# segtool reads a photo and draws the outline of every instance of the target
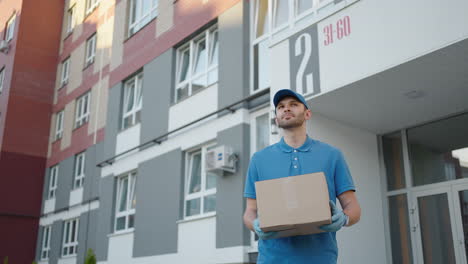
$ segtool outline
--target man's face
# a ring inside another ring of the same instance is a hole
[[[276,108],[276,122],[279,128],[288,129],[299,127],[303,125],[306,120],[310,119],[311,115],[311,111],[307,109],[300,101],[293,97],[284,97],[278,104]]]

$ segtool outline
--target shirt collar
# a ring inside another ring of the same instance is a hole
[[[303,145],[296,149],[301,152],[305,152],[309,151],[312,146],[314,142],[315,141],[308,136],[307,136],[306,140]],[[279,146],[282,151],[285,152],[289,153],[293,151],[294,149],[294,148],[290,146],[284,141],[284,137],[282,137],[279,143]]]

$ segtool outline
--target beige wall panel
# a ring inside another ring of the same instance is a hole
[[[115,4],[115,0],[114,1],[110,0],[103,1],[101,0],[101,2],[99,4],[98,16],[101,17],[107,13],[111,7]]]
[[[114,23],[114,17],[112,17],[99,27],[97,33],[97,42],[96,59],[96,63],[94,69],[94,73],[98,72],[106,65],[110,63],[110,51],[112,44],[113,33]]]
[[[97,129],[95,130],[98,130],[105,127],[107,114],[108,93],[109,89],[109,78],[108,76],[103,79],[102,78],[100,90],[99,103],[97,110],[98,115],[96,116],[98,117],[97,124]]]
[[[91,108],[90,119],[88,129],[88,136],[105,126],[106,121],[107,101],[108,93],[109,77],[107,76],[94,86],[92,87],[91,94]]]
[[[53,103],[55,104],[57,103],[58,91],[60,87],[61,75],[61,64],[58,64],[57,67],[56,74],[55,85],[54,94]]]
[[[92,134],[95,130],[95,125],[97,117],[97,107],[98,97],[99,87],[102,81],[103,80],[101,80],[92,87],[91,90],[90,115],[88,127],[88,135]]]
[[[67,87],[67,94],[71,93],[72,91],[81,85],[82,79],[82,74],[84,66],[85,50],[85,43],[83,42],[80,46],[75,49],[71,54],[70,69],[69,81]]]
[[[156,31],[156,37],[158,37],[167,31],[172,28],[173,24],[174,8],[173,0],[160,0],[159,2],[157,22]]]
[[[85,12],[85,6],[86,0],[76,0],[75,3],[75,26],[73,30],[73,33],[72,40],[75,41],[80,37],[83,31],[83,23]]]
[[[122,0],[116,5],[115,10],[115,16],[114,14],[115,19],[113,35],[113,41],[111,47],[111,56],[110,69],[111,71],[118,67],[122,63],[123,51],[123,42],[125,37],[126,27],[126,14],[127,0]]]
[[[64,121],[63,136],[61,140],[61,143],[60,150],[63,150],[71,145],[71,137],[73,129],[73,126],[75,118],[75,100],[74,100],[65,106],[64,115]]]

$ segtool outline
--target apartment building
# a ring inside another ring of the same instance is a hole
[[[49,132],[49,123],[53,98],[53,83],[55,79],[55,69],[60,36],[58,33],[61,27],[63,3],[57,0],[47,1],[43,3],[36,1],[2,0],[0,4],[0,189],[0,259],[3,263],[4,258],[8,256],[10,263],[31,263],[35,256],[34,252],[37,238],[40,215],[43,179],[47,156],[47,139]],[[46,21],[42,16],[49,17]]]
[[[309,136],[340,148],[344,154],[354,178],[363,212],[359,224],[338,232],[339,263],[466,263],[468,164],[468,101],[467,56],[468,52],[467,1],[454,0],[449,3],[436,1],[294,0],[118,0],[65,0],[49,144],[36,257],[38,263],[82,263],[87,249],[94,249],[99,263],[255,263],[257,250],[255,236],[243,226],[242,216],[244,209],[243,188],[250,155],[281,138],[281,132],[272,122],[271,96],[279,89],[290,88],[304,94],[314,112],[308,127]],[[221,146],[231,149],[237,159],[235,170],[214,171],[209,168],[211,150]]]

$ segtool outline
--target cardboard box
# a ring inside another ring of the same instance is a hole
[[[318,228],[322,225],[331,223],[331,211],[329,203],[329,196],[326,179],[323,172],[315,173],[256,182],[257,207],[260,224],[260,228],[264,231],[279,231],[279,237],[283,237],[318,233],[325,232]]]

